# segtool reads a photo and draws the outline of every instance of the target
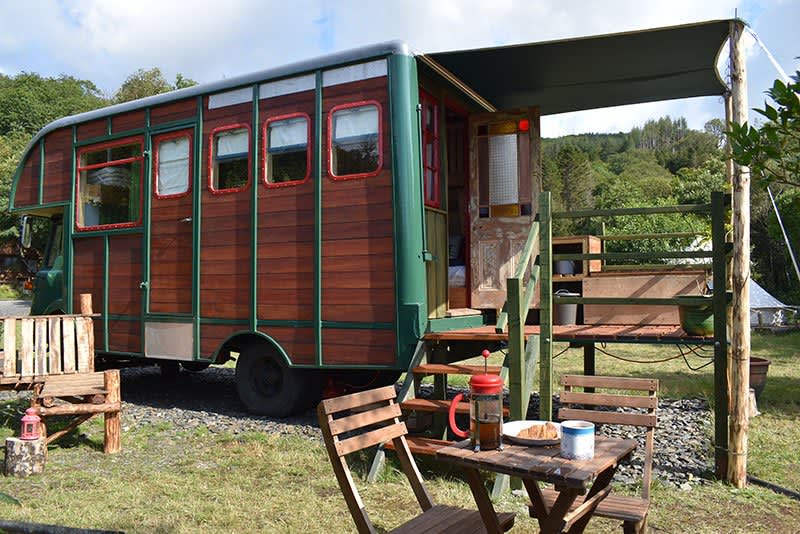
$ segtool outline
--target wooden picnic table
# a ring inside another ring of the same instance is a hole
[[[583,532],[597,505],[610,492],[610,483],[619,463],[630,456],[637,446],[636,441],[600,436],[596,436],[594,457],[589,460],[569,460],[561,457],[559,446],[542,447],[505,444],[503,450],[495,450],[474,452],[467,440],[437,450],[436,459],[460,466],[463,470],[487,530],[490,534],[503,532],[480,474],[481,469],[521,478],[532,502],[532,509],[543,533],[558,533],[567,530],[570,534]],[[552,507],[546,506],[538,482],[553,483],[558,496]],[[578,496],[586,493],[584,502],[570,511],[571,506]]]

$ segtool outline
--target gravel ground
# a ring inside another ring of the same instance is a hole
[[[213,367],[199,373],[181,372],[176,380],[163,380],[157,367],[122,369],[122,383],[124,404],[123,429],[149,424],[167,423],[184,430],[204,426],[211,432],[225,432],[236,433],[258,431],[320,439],[315,413],[311,410],[299,415],[284,419],[255,416],[245,411],[236,394],[233,369]],[[709,454],[712,444],[707,434],[711,424],[711,413],[706,401],[699,399],[672,400],[660,398],[659,411],[659,425],[655,438],[654,477],[665,484],[690,489],[691,485],[705,482],[712,471]],[[625,483],[633,483],[640,480],[644,447],[644,434],[631,427],[605,426],[599,431],[612,436],[639,439],[639,446],[631,461],[620,467],[615,479]],[[532,419],[538,418],[538,397],[533,394],[528,416]],[[423,385],[423,395],[429,394],[430,388]],[[457,390],[453,389],[449,393],[453,396]],[[554,410],[559,408],[556,400]]]
[[[30,311],[31,301],[27,300],[7,300],[5,301],[0,301],[0,316],[4,317],[15,316],[27,316]]]
[[[171,425],[174,429],[184,431],[202,427],[213,433],[267,432],[276,434],[300,436],[308,439],[321,440],[314,410],[284,419],[256,416],[247,412],[236,395],[234,369],[213,367],[198,373],[190,373],[182,370],[176,379],[163,379],[157,367],[122,369],[123,431],[148,425]],[[706,483],[713,472],[710,453],[712,444],[708,435],[711,424],[711,412],[706,402],[700,399],[669,400],[659,399],[659,426],[655,435],[654,478],[666,485],[688,490],[694,485]],[[641,480],[644,448],[644,434],[631,427],[603,426],[598,431],[611,436],[638,439],[639,445],[631,461],[619,467],[615,480],[625,483],[635,483]],[[529,419],[538,419],[538,396],[533,393],[528,414]],[[429,395],[433,387],[426,385],[422,386],[422,396]],[[9,392],[0,392],[0,399],[10,398],[16,394]],[[450,397],[460,390],[449,388]],[[554,411],[560,406],[555,398]]]

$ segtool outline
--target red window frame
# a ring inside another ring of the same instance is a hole
[[[420,102],[422,106],[421,124],[422,152],[421,156],[423,168],[423,174],[424,202],[426,206],[437,208],[441,208],[441,178],[440,153],[439,102],[431,95],[420,88]],[[433,132],[426,127],[427,121],[425,120],[426,104],[433,106]],[[433,191],[429,191],[427,176],[427,171],[431,171],[433,176],[432,183]],[[426,149],[429,143],[433,145],[432,161],[428,161],[428,152]]]
[[[144,166],[144,136],[134,136],[103,143],[88,145],[79,149],[76,158],[75,191],[75,206],[76,210],[75,221],[76,231],[109,230],[141,226],[143,218],[143,188]],[[81,182],[80,176],[81,172],[105,167],[114,166],[135,162],[140,161],[139,190],[139,201],[138,220],[129,222],[84,226],[79,222],[78,209],[82,215],[82,207],[80,202],[81,194],[80,188]],[[83,155],[88,152],[92,152],[132,144],[139,144],[141,155],[103,163],[81,166],[81,160]]]
[[[252,180],[252,133],[249,123],[236,123],[222,126],[212,129],[208,136],[207,185],[209,192],[215,195],[220,195],[234,193],[244,191],[248,189]],[[246,129],[248,134],[248,150],[247,181],[245,185],[233,188],[220,189],[216,189],[213,184],[214,150],[214,137],[221,132],[236,129]]]
[[[309,114],[301,112],[269,117],[262,125],[262,161],[261,170],[263,177],[262,181],[267,188],[279,188],[296,186],[308,182],[311,175],[312,159],[311,140],[312,136],[311,125],[311,118]],[[305,118],[307,123],[307,140],[306,144],[307,170],[305,177],[299,180],[276,183],[269,182],[267,168],[269,144],[268,130],[271,123],[298,117]]]
[[[191,194],[193,178],[193,129],[173,132],[157,135],[152,137],[153,153],[153,194],[156,199],[162,199],[179,198]],[[179,138],[186,137],[189,143],[189,147],[188,174],[187,178],[188,182],[186,192],[165,195],[161,195],[158,191],[159,153],[159,145],[161,142]]]
[[[331,180],[339,181],[368,178],[378,175],[383,169],[383,110],[381,104],[375,100],[364,100],[337,105],[331,108],[328,113],[327,124],[327,151],[328,173]],[[333,117],[336,112],[345,109],[368,106],[366,105],[371,105],[376,107],[378,111],[378,131],[377,136],[378,162],[377,167],[374,171],[344,175],[336,175],[333,170],[333,152],[332,148],[333,134]]]

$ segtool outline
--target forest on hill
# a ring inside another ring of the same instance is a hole
[[[611,208],[709,202],[711,191],[728,189],[725,173],[725,126],[719,118],[709,121],[701,131],[691,129],[684,118],[664,117],[650,120],[628,132],[611,134],[583,134],[543,140],[543,187],[553,193],[555,211],[566,211],[590,208]],[[28,72],[10,76],[0,74],[0,241],[17,235],[18,217],[8,213],[9,193],[13,176],[24,148],[37,131],[51,121],[68,115],[193,85],[194,81],[178,75],[174,82],[167,81],[158,68],[133,72],[113,96],[104,95],[93,82],[64,75],[52,79]],[[752,194],[752,265],[754,279],[787,304],[800,302],[800,292],[774,211],[765,190],[754,186]],[[708,232],[708,222],[693,215],[674,215],[615,217],[601,228],[598,221],[557,220],[553,233],[560,235],[591,233],[622,234],[643,233]],[[800,245],[800,192],[796,187],[773,185],[773,192],[795,251]],[[663,249],[664,242],[651,241],[633,245],[629,242],[609,243],[608,250]],[[695,239],[683,238],[667,242],[670,248],[691,246]]]

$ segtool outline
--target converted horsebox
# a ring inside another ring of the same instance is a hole
[[[483,310],[493,313],[505,301],[504,282],[527,236],[540,189],[537,109],[501,113],[429,57],[412,55],[403,43],[391,42],[117,105],[61,119],[46,126],[31,141],[14,178],[10,207],[14,212],[49,219],[50,233],[44,268],[36,275],[32,314],[72,313],[80,293],[90,293],[101,312],[95,323],[98,357],[120,363],[152,363],[196,369],[236,357],[236,387],[245,406],[261,414],[284,415],[302,408],[318,397],[327,376],[377,383],[392,380],[406,369],[425,331],[484,323]]]

